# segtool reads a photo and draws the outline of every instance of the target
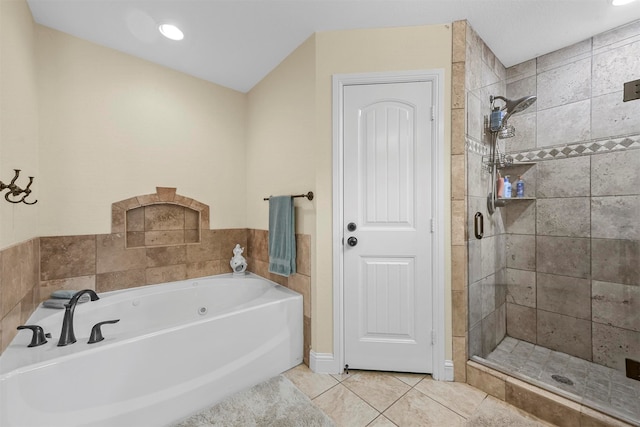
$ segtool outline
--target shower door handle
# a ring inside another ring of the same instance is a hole
[[[482,239],[484,232],[484,223],[483,214],[480,212],[476,212],[475,216],[474,217],[474,232],[476,239]]]

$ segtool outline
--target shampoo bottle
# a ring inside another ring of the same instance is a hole
[[[498,199],[503,197],[504,189],[504,181],[501,176],[499,172],[496,180],[496,191]]]
[[[519,175],[518,180],[516,183],[516,196],[520,198],[523,197],[524,197],[524,183],[521,176],[520,177]]]
[[[509,180],[509,176],[505,176],[504,181],[504,198],[511,198],[512,194],[512,186]]]

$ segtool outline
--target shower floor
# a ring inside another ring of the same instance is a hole
[[[622,372],[566,354],[510,337],[505,337],[495,350],[485,358],[508,373],[514,373],[532,379],[544,387],[591,407],[640,425],[640,382],[626,377]]]

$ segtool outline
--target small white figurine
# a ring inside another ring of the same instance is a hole
[[[234,275],[244,275],[247,267],[246,259],[242,255],[244,248],[240,247],[237,243],[233,250],[234,255],[231,260],[230,263]]]

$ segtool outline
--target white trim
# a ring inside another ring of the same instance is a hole
[[[444,376],[439,380],[446,381],[454,381],[454,365],[452,360],[445,360],[444,365]],[[466,363],[462,368],[462,369],[466,369]]]
[[[365,84],[412,82],[428,81],[433,82],[433,89],[436,118],[433,123],[433,186],[435,230],[433,236],[433,255],[434,259],[433,280],[433,327],[437,338],[433,348],[433,379],[453,381],[453,369],[445,359],[445,270],[444,257],[445,251],[444,208],[445,204],[444,151],[444,69],[391,72],[356,74],[337,74],[333,76],[333,326],[333,347],[332,364],[327,363],[326,368],[331,369],[330,373],[339,373],[344,365],[343,308],[343,246],[342,242],[343,204],[343,178],[344,174],[343,155],[343,86]],[[313,364],[319,369],[313,372],[326,372],[321,370],[318,361]]]
[[[309,359],[309,367],[313,372],[318,373],[335,374],[342,373],[342,371],[337,363],[337,361],[332,353],[317,353],[312,350],[311,349]]]

